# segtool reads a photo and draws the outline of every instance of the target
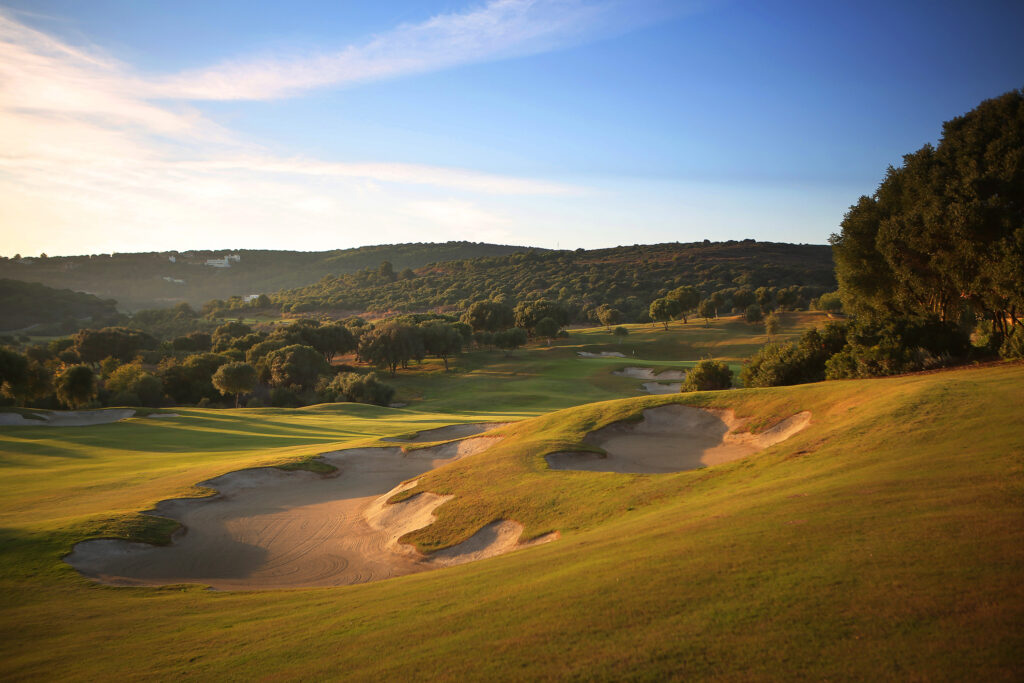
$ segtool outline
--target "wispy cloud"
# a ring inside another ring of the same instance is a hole
[[[150,85],[129,66],[95,51],[75,47],[0,14],[0,250],[25,251],[45,240],[48,253],[138,248],[167,248],[209,242],[213,234],[222,235],[226,243],[255,243],[253,234],[287,228],[311,231],[334,239],[324,247],[388,239],[390,229],[412,228],[417,217],[426,220],[423,200],[466,202],[464,195],[561,195],[577,193],[580,189],[547,181],[418,164],[337,161],[279,156],[216,123],[183,99],[213,94],[221,77],[239,85],[234,97],[263,97],[286,92],[289,72],[306,86],[434,68],[515,49],[538,49],[539,41],[582,12],[576,2],[496,2],[470,14],[440,16],[421,25],[405,27],[330,59],[330,75],[315,76],[315,65],[294,63],[286,69],[271,68],[261,77],[254,61],[233,75],[219,68],[191,80],[180,76]],[[400,50],[398,44],[407,37],[417,47]],[[162,243],[152,235],[174,230]],[[469,217],[468,202],[461,205],[461,217]],[[539,16],[537,6],[549,7]]]
[[[575,0],[495,0],[469,12],[441,14],[419,24],[406,24],[379,35],[360,45],[352,45],[324,54],[290,57],[273,56],[259,59],[241,59],[202,69],[185,72],[147,84],[146,89],[150,96],[200,100],[233,100],[281,98],[324,86],[337,86],[438,70],[470,63],[538,53],[572,44],[612,27],[618,28],[645,15],[641,6],[650,4],[649,0],[631,0],[629,12],[623,13],[624,4],[616,0],[591,1]]]

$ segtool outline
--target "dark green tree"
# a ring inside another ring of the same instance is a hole
[[[57,399],[72,409],[76,409],[87,404],[97,396],[97,383],[95,373],[88,365],[80,364],[67,367],[58,374],[55,381]]]
[[[687,376],[681,387],[681,392],[718,390],[731,388],[733,372],[724,362],[707,359],[701,361],[687,372]]]
[[[235,408],[239,408],[240,396],[253,390],[257,383],[258,378],[256,369],[251,364],[240,362],[233,362],[220,366],[212,377],[212,384],[220,392],[227,395],[235,394]]]
[[[298,344],[294,344],[271,352],[267,357],[267,361],[270,372],[270,382],[273,386],[285,388],[295,386],[303,389],[314,387],[321,374],[328,372],[329,368],[321,353],[312,347]]]

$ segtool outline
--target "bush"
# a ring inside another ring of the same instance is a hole
[[[763,312],[761,308],[758,304],[750,304],[745,311],[745,318],[747,323],[760,323],[764,318]]]
[[[826,362],[826,379],[860,378],[884,376],[935,368],[965,360],[971,347],[969,336],[954,323],[928,319],[898,318],[883,323],[854,325],[850,328],[847,345]]]
[[[681,388],[681,392],[717,390],[730,388],[732,384],[733,371],[723,362],[706,359],[701,361],[687,373],[687,377]]]
[[[807,332],[796,342],[770,343],[758,350],[741,371],[741,382],[747,387],[782,386],[821,381],[826,378],[826,364],[829,359],[845,347],[847,339],[847,327],[840,323],[830,323],[821,331],[814,329]]]
[[[1024,329],[1018,326],[1010,331],[1012,332],[1006,336],[999,350],[999,355],[1005,359],[1020,359],[1024,358]]]
[[[318,388],[318,395],[321,400],[329,402],[344,401],[386,406],[390,404],[395,392],[394,388],[379,381],[375,373],[364,375],[352,372],[346,372],[337,375],[329,381],[323,381]]]

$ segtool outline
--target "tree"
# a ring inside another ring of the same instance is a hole
[[[81,330],[73,336],[73,347],[81,360],[87,363],[97,363],[107,357],[113,357],[122,361],[131,361],[140,350],[157,348],[157,341],[152,336],[140,330],[118,327],[108,327],[97,330]]]
[[[568,315],[566,310],[561,306],[549,300],[542,299],[531,301],[522,301],[514,308],[515,325],[526,330],[528,334],[532,336],[536,334],[536,328],[538,323],[545,318],[551,318],[560,329],[568,323]]]
[[[464,340],[462,334],[454,325],[441,322],[432,322],[420,326],[424,346],[426,353],[443,359],[446,373],[449,370],[448,357],[461,352]]]
[[[105,388],[115,395],[113,400],[114,404],[157,406],[161,403],[163,396],[163,389],[160,380],[144,369],[140,363],[128,363],[120,366],[110,374],[105,383]]]
[[[226,355],[214,353],[192,354],[180,362],[173,359],[166,359],[160,363],[158,369],[163,385],[164,392],[172,397],[177,404],[196,404],[205,398],[209,401],[220,400],[221,396],[212,383],[212,377],[218,368],[231,361]]]
[[[905,157],[902,167],[889,169],[874,196],[861,198],[848,211],[841,224],[841,232],[831,238],[843,307],[848,313],[880,320],[895,317],[935,318],[940,322],[957,321],[966,306],[978,317],[990,321],[998,338],[1007,336],[1011,328],[1024,326],[1019,314],[1024,308],[1024,169],[1019,152],[1024,148],[1024,91],[1017,90],[983,102],[965,115],[945,122],[938,146],[927,145]]]
[[[268,366],[270,371],[270,383],[276,387],[292,387],[309,388],[315,385],[320,375],[327,372],[329,368],[322,355],[315,349],[307,345],[294,344],[271,352],[267,357]]]
[[[694,286],[681,286],[669,292],[665,297],[678,303],[678,312],[672,315],[674,317],[678,315],[683,318],[684,325],[688,323],[687,313],[698,306],[700,299],[700,293]]]
[[[625,327],[621,326],[617,326],[613,331],[613,335],[617,338],[617,343],[621,343],[621,340],[629,334],[629,330]]]
[[[375,373],[364,375],[352,372],[338,374],[328,382],[323,382],[318,391],[322,399],[328,402],[342,401],[381,405],[386,406],[390,404],[395,392],[394,388],[379,381]]]
[[[233,362],[220,366],[212,377],[212,385],[222,393],[236,395],[235,408],[239,407],[241,394],[250,392],[257,384],[257,371],[252,365],[242,362]]]
[[[506,356],[517,348],[523,346],[527,340],[526,332],[521,328],[515,327],[494,334],[493,339],[494,345],[505,351]]]
[[[617,309],[611,307],[607,304],[603,304],[595,310],[599,322],[609,330],[611,329],[611,326],[620,322],[623,314]]]
[[[766,334],[770,337],[774,337],[779,332],[780,326],[780,320],[777,314],[773,312],[764,318],[764,322]]]
[[[491,300],[483,300],[472,303],[462,315],[461,320],[470,326],[475,331],[495,332],[511,327],[515,322],[515,315],[512,308],[504,303]]]
[[[714,302],[710,299],[706,299],[700,302],[698,309],[698,315],[705,319],[705,327],[709,327],[711,318],[717,317],[717,310]]]
[[[97,395],[97,386],[96,377],[92,369],[88,365],[80,364],[67,367],[57,375],[55,383],[57,399],[73,410],[85,405]]]
[[[687,376],[681,387],[682,392],[717,390],[731,388],[733,372],[725,362],[706,359],[701,361],[694,367],[687,372]]]
[[[764,318],[762,310],[758,304],[753,303],[746,307],[745,316],[746,323],[757,323],[763,321]]]
[[[560,328],[557,322],[552,317],[546,317],[536,322],[535,331],[536,336],[546,338],[548,343],[558,335]]]
[[[425,351],[421,335],[415,327],[407,324],[390,321],[378,325],[361,336],[358,353],[360,358],[375,365],[388,368],[391,375],[395,376],[398,366],[405,366],[409,360],[422,356]]]
[[[7,348],[0,348],[0,388],[4,395],[14,398],[22,396],[27,388],[29,376],[29,363],[26,356]]]
[[[668,329],[668,324],[674,317],[680,313],[680,306],[677,300],[664,297],[652,301],[649,308],[649,314],[652,320],[663,323],[666,332]]]

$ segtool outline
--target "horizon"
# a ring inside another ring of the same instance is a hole
[[[788,3],[551,0],[438,3],[393,2],[381,7],[341,7],[314,0],[287,8],[270,3],[182,3],[160,7],[115,0],[83,6],[66,0],[0,1],[0,135],[6,151],[0,163],[0,253],[27,257],[175,251],[241,249],[327,251],[389,244],[464,241],[564,250],[678,242],[751,240],[825,245],[849,207],[880,184],[886,168],[940,135],[942,123],[1024,83],[1024,47],[1016,35],[1024,7],[1000,2],[974,8],[951,2],[892,7],[880,2],[843,7]]]

